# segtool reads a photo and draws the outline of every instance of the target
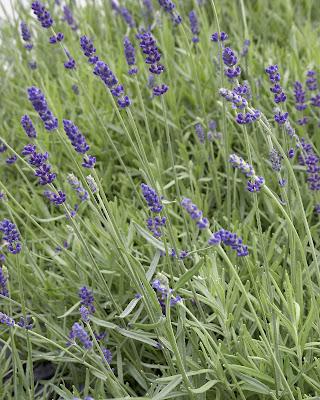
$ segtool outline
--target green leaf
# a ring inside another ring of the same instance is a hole
[[[200,269],[204,262],[204,261],[203,257],[197,264],[181,276],[174,287],[175,292],[176,291],[180,288],[184,286]]]

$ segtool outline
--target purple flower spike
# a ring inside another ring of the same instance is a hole
[[[135,53],[135,49],[128,37],[125,37],[124,40],[123,44],[124,46],[125,57],[128,65],[130,66],[134,66],[136,62]],[[132,68],[129,70],[129,74],[131,75],[137,72],[137,68]]]
[[[83,326],[76,322],[75,322],[72,327],[70,332],[69,335],[70,340],[73,341],[77,339],[81,342],[85,349],[90,349],[93,345],[92,340],[91,342],[90,337],[88,334],[85,330]]]
[[[231,249],[236,251],[237,252],[237,256],[241,257],[246,256],[250,253],[248,253],[248,248],[247,246],[243,244],[242,239],[236,235],[236,234],[226,230],[222,229],[217,232],[213,233],[211,237],[207,242],[211,245],[218,245],[223,244],[226,246],[231,247]]]
[[[28,115],[24,115],[21,119],[21,124],[24,130],[28,137],[32,138],[36,138],[37,136],[36,130],[31,119]]]
[[[105,360],[108,364],[110,364],[112,360],[112,355],[111,351],[106,348],[102,348],[102,350]]]
[[[186,210],[192,219],[196,221],[196,224],[200,230],[203,230],[209,227],[209,222],[207,218],[203,218],[203,214],[201,210],[199,210],[197,206],[194,204],[192,202],[189,198],[184,198],[181,202],[182,207]]]
[[[142,183],[141,186],[142,192],[145,199],[150,210],[151,211],[155,213],[159,213],[163,210],[163,205],[161,203],[161,199],[157,194],[155,190],[146,184]]]
[[[222,56],[224,64],[228,66],[229,67],[233,67],[236,63],[237,65],[238,60],[235,54],[231,48],[227,47],[223,50]]]
[[[153,92],[154,96],[160,96],[164,94],[168,91],[169,87],[167,85],[163,84],[162,84],[160,85],[159,85],[153,88]]]
[[[274,119],[279,125],[283,125],[287,120],[288,116],[288,112],[282,113],[279,111],[276,115],[275,113]]]
[[[63,14],[64,12],[63,21],[64,21],[70,26],[72,30],[77,30],[78,28],[78,26],[75,20],[74,19],[71,9],[66,5],[63,8]]]
[[[58,120],[49,109],[44,95],[39,88],[33,86],[27,89],[28,97],[34,108],[38,113],[41,119],[44,123],[45,129],[49,131],[52,131],[58,128]]]
[[[83,154],[85,154],[90,148],[90,147],[87,143],[84,136],[82,134],[79,129],[72,121],[63,119],[63,126],[66,133],[71,142],[72,145],[78,153]]]
[[[6,325],[10,327],[14,326],[14,324],[15,324],[13,319],[8,316],[7,314],[0,312],[0,323]]]
[[[129,27],[133,28],[135,27],[135,23],[132,16],[127,8],[123,7],[121,7],[120,10],[120,12],[124,20],[127,24]]]
[[[31,7],[34,13],[37,17],[38,21],[40,22],[42,27],[47,29],[51,27],[53,24],[53,19],[52,19],[50,14],[43,5],[40,1],[37,1],[33,2]]]
[[[182,21],[182,20],[181,16],[174,11],[175,9],[175,4],[170,0],[158,0],[159,4],[164,10],[166,12],[169,14],[170,14],[172,21],[177,25],[179,25]]]
[[[83,159],[83,161],[82,166],[86,168],[90,169],[94,168],[96,162],[96,158],[90,155],[88,155],[86,154]]]
[[[80,288],[79,292],[80,304],[86,307],[91,315],[95,313],[94,298],[92,291],[90,290],[85,286],[84,286]]]
[[[227,33],[223,32],[221,32],[219,38],[219,33],[217,32],[216,32],[211,36],[211,40],[215,42],[221,41],[222,42],[227,40],[228,38],[228,37]]]
[[[80,45],[83,51],[84,55],[88,58],[88,62],[92,64],[97,64],[95,63],[99,60],[98,57],[94,54],[96,53],[96,49],[93,44],[92,40],[90,39],[86,36],[82,36],[80,39]]]
[[[57,193],[52,192],[48,190],[44,192],[44,196],[49,199],[50,202],[57,206],[58,206],[64,203],[66,199],[66,194],[61,191],[57,191],[59,192]]]
[[[4,269],[0,266],[0,293],[2,296],[9,297],[9,292],[7,287],[7,283],[8,279],[5,272],[4,273]]]
[[[302,111],[306,109],[307,108],[305,96],[305,92],[301,83],[302,82],[296,81],[294,85],[294,92],[296,103],[296,105],[295,106],[297,110]]]
[[[198,20],[196,12],[193,10],[189,13],[189,17],[191,32],[192,32],[194,36],[191,40],[195,43],[199,42],[199,33],[200,33]]]
[[[198,122],[195,126],[195,130],[201,144],[203,144],[205,141],[205,133],[203,128],[201,124],[199,123]]]
[[[10,165],[14,164],[17,160],[17,156],[16,155],[12,155],[14,156],[7,157],[6,162],[9,166]]]
[[[23,41],[28,42],[32,41],[31,40],[31,33],[28,27],[24,21],[23,20],[20,24],[21,35],[23,40]]]
[[[9,220],[5,219],[0,222],[0,230],[3,234],[2,240],[7,247],[8,251],[12,254],[18,254],[21,250],[20,235],[17,229],[16,225]]]

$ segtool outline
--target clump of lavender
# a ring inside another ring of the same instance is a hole
[[[146,184],[142,183],[141,188],[145,199],[149,208],[152,213],[159,213],[163,210],[163,205],[161,204],[161,200],[155,190]],[[147,225],[148,229],[152,232],[155,237],[159,237],[163,235],[161,229],[164,225],[165,227],[166,219],[167,218],[163,217],[155,216],[157,217],[151,217],[147,219]]]
[[[164,225],[165,226],[166,221],[166,217],[161,217],[157,216],[153,218],[151,218],[151,217],[147,219],[147,226],[149,230],[149,231],[153,233],[153,236],[158,238],[162,236],[162,232],[161,229]]]
[[[6,274],[4,268],[0,266],[0,293],[2,296],[9,297],[9,293],[8,289],[7,284],[8,279]]]
[[[16,254],[20,253],[21,250],[20,235],[17,229],[16,225],[9,220],[5,219],[0,222],[0,230],[3,234],[2,239],[4,243],[5,244],[2,245],[7,246],[7,250],[12,254]]]
[[[14,320],[6,314],[2,312],[0,312],[0,323],[8,326],[11,327],[15,325]]]
[[[35,170],[35,174],[39,179],[39,184],[44,185],[52,183],[56,179],[56,174],[51,171],[51,165],[46,163],[49,156],[47,152],[43,153],[36,153],[36,145],[28,144],[23,148],[22,153],[23,156],[28,156],[28,163],[33,166],[37,168]]]
[[[232,80],[237,77],[241,74],[241,70],[240,66],[236,66],[237,62],[238,64],[238,59],[232,49],[228,47],[225,47],[222,52],[222,59],[227,68],[225,68],[224,73],[230,80]]]
[[[308,70],[306,75],[307,75],[306,85],[309,91],[313,91],[317,90],[318,87],[316,75],[316,72],[312,70]]]
[[[6,162],[9,166],[10,165],[14,164],[17,160],[17,156],[15,155],[7,157]]]
[[[137,67],[134,65],[136,64],[135,49],[133,45],[128,37],[125,37],[123,42],[125,57],[128,65],[130,69],[128,70],[129,75],[133,75],[137,73],[138,71]]]
[[[90,314],[94,314],[95,313],[94,298],[92,291],[90,290],[85,286],[84,286],[80,288],[79,292],[80,304],[88,309]]]
[[[96,49],[93,44],[93,41],[86,36],[82,36],[80,39],[80,45],[83,51],[84,55],[88,58],[88,62],[92,64],[94,64],[99,60],[98,56],[95,55],[96,51]]]
[[[169,283],[167,277],[162,274],[157,274],[157,278],[153,280],[152,285],[152,286],[155,290],[159,296],[158,300],[160,305],[161,305],[162,311],[165,316],[166,312],[166,300],[169,296],[170,300],[170,306],[175,306],[177,303],[182,301],[182,298],[179,296],[172,296],[173,290],[169,287]]]
[[[81,202],[88,200],[89,196],[88,192],[85,190],[82,184],[77,178],[74,174],[68,174],[67,179],[68,183],[70,184],[72,188],[76,193]]]
[[[192,10],[189,14],[189,18],[191,31],[193,34],[194,35],[192,39],[193,43],[198,43],[199,41],[199,32],[200,34],[198,19],[195,10]]]
[[[222,31],[221,33],[220,31],[220,36],[218,32],[213,33],[211,37],[211,40],[214,42],[220,42],[218,41],[222,42],[226,41],[228,38],[228,34]]]
[[[180,15],[175,12],[175,4],[170,0],[158,0],[159,4],[164,10],[166,12],[171,16],[173,22],[177,25],[179,25],[182,21],[182,19]]]
[[[242,92],[246,93],[244,87],[246,86],[237,86],[233,91],[223,88],[222,87],[219,91],[220,96],[224,97],[227,101],[232,103],[232,107],[236,109],[241,110],[248,108],[248,102],[244,97],[238,93]],[[249,124],[254,122],[258,120],[261,116],[261,111],[253,109],[252,111],[251,109],[245,113],[240,112],[236,115],[236,119],[235,119],[238,124]]]
[[[63,8],[63,18],[62,20],[66,22],[71,28],[73,30],[77,30],[78,28],[78,26],[73,16],[73,14],[70,8],[66,5]]]
[[[50,37],[49,39],[49,43],[51,44],[55,44],[59,42],[63,41],[64,37],[64,34],[62,32],[58,32],[57,34]]]
[[[142,183],[141,186],[142,191],[145,199],[150,210],[151,211],[155,213],[159,213],[163,210],[163,205],[161,204],[161,200],[157,194],[155,190],[146,184]]]
[[[315,153],[311,144],[306,142],[303,137],[300,142],[301,149],[303,152],[299,157],[299,164],[305,166],[306,166],[307,180],[310,190],[315,191],[320,191],[320,161],[319,157]]]
[[[104,357],[105,361],[109,364],[111,364],[113,356],[112,357],[112,352],[108,349],[103,347],[101,350],[102,350]]]
[[[32,138],[36,138],[37,136],[36,130],[31,119],[28,115],[24,115],[21,119],[21,124],[24,130],[28,137]]]
[[[274,101],[276,104],[283,103],[285,102],[287,97],[286,96],[282,88],[279,83],[281,78],[280,74],[278,70],[278,65],[269,65],[264,71],[268,74],[270,82],[274,85],[270,88],[270,92],[274,93]],[[288,116],[287,112],[282,113],[280,109],[277,108],[275,111],[274,120],[280,125],[284,125],[287,120]]]
[[[263,177],[259,176],[257,176],[254,170],[253,166],[248,163],[247,163],[240,157],[235,154],[231,154],[229,158],[229,161],[233,167],[240,170],[245,176],[250,178],[250,179],[247,183],[247,189],[251,192],[256,192],[260,191],[264,183],[265,182]]]
[[[270,150],[269,158],[271,165],[272,169],[277,172],[280,172],[282,164],[281,166],[281,164],[282,158],[280,154],[279,154],[275,148],[272,148],[271,152]]]
[[[203,144],[205,141],[205,133],[202,125],[200,124],[202,123],[199,123],[195,124],[195,130],[201,144]]]
[[[61,205],[62,204],[66,201],[66,194],[63,192],[59,190],[57,193],[51,192],[53,191],[46,190],[43,194],[50,202],[57,206]]]
[[[121,7],[120,9],[120,13],[126,23],[130,28],[134,28],[135,27],[135,23],[133,18],[131,14],[127,8],[125,7]]]
[[[196,223],[197,227],[201,230],[208,228],[209,224],[209,222],[207,218],[203,217],[203,212],[194,204],[192,202],[189,198],[184,198],[181,202],[182,207],[185,209],[193,220],[197,221]]]
[[[26,44],[23,46],[27,49],[26,50],[30,51],[33,47],[33,45],[31,42],[31,33],[27,25],[23,20],[20,24],[21,35],[24,42],[25,40]]]
[[[77,339],[81,342],[85,349],[89,349],[92,348],[93,344],[88,334],[85,330],[83,326],[77,322],[75,322],[72,327],[69,334],[69,339],[74,342]],[[68,345],[69,345],[73,344],[69,342]]]
[[[47,103],[44,95],[39,88],[32,86],[27,89],[28,97],[34,108],[37,112],[44,124],[46,130],[51,131],[57,129],[58,125],[58,120],[53,114],[50,110]]]
[[[31,7],[38,20],[41,24],[42,27],[47,29],[51,27],[53,24],[53,20],[49,12],[40,1],[36,1],[32,3]]]
[[[243,244],[243,242],[241,238],[236,235],[236,234],[226,230],[222,229],[220,229],[220,230],[212,234],[212,235],[208,241],[209,245],[218,245],[223,244],[226,246],[231,247],[231,249],[236,251],[237,252],[237,256],[241,257],[246,256],[249,254],[247,246]]]
[[[242,57],[246,57],[248,53],[250,44],[251,43],[249,39],[245,39],[242,50],[241,50],[240,54]]]
[[[66,134],[70,140],[70,141],[72,145],[78,153],[83,154],[85,154],[90,148],[90,147],[87,143],[84,136],[82,134],[77,126],[70,120],[65,120],[64,118],[63,122],[63,126]]]
[[[7,148],[7,147],[4,143],[0,141],[0,153],[2,153],[6,152]]]
[[[160,75],[164,70],[164,66],[160,63],[161,55],[157,46],[156,47],[156,42],[150,32],[146,32],[138,35],[140,42],[140,47],[145,55],[146,56],[145,60],[146,64],[150,65],[149,70],[152,74],[156,75]],[[153,86],[153,94],[156,96],[160,96],[167,92],[168,86],[164,84],[161,84],[157,86]]]
[[[113,96],[117,98],[117,102],[121,109],[130,106],[131,102],[129,98],[125,93],[122,85],[117,85],[118,81],[117,79],[111,70],[109,66],[102,61],[98,61],[95,65],[93,73],[100,78],[109,89]]]

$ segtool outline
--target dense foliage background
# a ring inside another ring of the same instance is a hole
[[[319,0],[176,0],[173,18],[158,1],[85,1],[82,5],[61,0],[45,3],[54,21],[54,32],[64,32],[64,41],[49,45],[52,28],[44,29],[31,10],[31,3],[12,2],[13,17],[8,10],[8,2],[2,2],[0,70],[1,87],[0,130],[0,221],[7,219],[16,225],[22,248],[18,254],[10,253],[2,222],[0,293],[0,399],[170,399],[317,399],[320,395],[320,342],[319,199],[320,99],[317,88],[309,91],[307,70],[319,75],[320,47]],[[257,121],[244,125],[236,123],[237,110],[218,93],[221,88],[233,89],[238,83],[224,76],[221,56],[222,46],[229,46],[236,52],[242,71],[237,80],[248,87],[247,104],[263,114]],[[97,56],[111,67],[132,102],[129,108],[120,108],[83,53],[78,40],[84,35],[93,40]],[[50,165],[57,176],[53,187],[66,193],[66,201],[57,207],[42,194],[47,187],[39,185],[32,166],[21,152],[31,142],[43,153],[48,152]],[[156,41],[165,71],[154,79],[170,87],[163,96],[154,96],[146,56],[139,47],[138,33],[149,29]],[[81,155],[75,151],[63,128],[62,119],[73,121],[85,137],[96,162],[94,169],[83,169]],[[282,113],[287,111],[289,124],[278,125],[274,120],[275,106],[266,67],[277,63],[286,102],[281,104]],[[49,133],[28,98],[27,87],[39,87],[60,126]],[[246,176],[228,161],[233,152],[247,161],[266,182],[257,193],[246,190]],[[166,222],[157,238],[146,226],[147,219],[155,216],[142,193],[142,182],[155,190],[150,201],[159,204]],[[209,245],[208,238],[221,229],[232,231],[248,246],[248,255],[240,256],[227,244]],[[200,229],[181,204],[182,198],[190,198],[208,220],[209,229]],[[123,45],[125,35],[136,48],[137,75],[129,75]],[[19,121],[27,113],[37,129],[37,138],[28,138]],[[72,338],[75,327],[88,335],[89,348]],[[95,306],[88,321],[80,318],[79,305]],[[200,30],[195,34],[190,31],[189,14],[194,9]],[[21,37],[20,24],[24,20],[32,36],[26,43]],[[212,33],[228,32],[228,42],[212,42]],[[76,69],[65,69],[66,54],[76,61]],[[301,81],[300,103],[294,95],[294,82]],[[88,174],[95,180],[96,188],[87,184]],[[319,185],[310,190],[310,175]],[[295,103],[307,104],[305,110],[298,110]],[[82,287],[89,289],[89,295],[78,294]],[[183,23],[173,23],[178,14]],[[24,46],[33,43],[30,52]],[[79,193],[88,197],[79,200]]]

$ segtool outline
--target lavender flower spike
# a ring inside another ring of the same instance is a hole
[[[189,13],[189,17],[191,32],[192,32],[194,36],[193,35],[192,41],[195,43],[199,42],[199,33],[200,33],[198,20],[196,12],[193,10]]]
[[[142,183],[141,187],[143,194],[144,197],[151,212],[158,213],[162,212],[163,206],[161,203],[161,199],[157,194],[155,190],[146,184]]]
[[[13,319],[8,316],[7,314],[0,312],[0,323],[6,325],[10,327],[14,326],[14,324],[15,324]]]
[[[250,253],[248,253],[248,248],[247,246],[243,244],[242,239],[235,234],[223,229],[222,229],[217,232],[212,234],[211,238],[207,241],[211,245],[218,245],[222,243],[226,246],[230,247],[237,252],[237,256],[241,257],[242,256],[246,256]]]
[[[72,145],[78,153],[83,154],[85,154],[90,148],[90,147],[87,143],[84,136],[81,133],[79,129],[72,121],[63,119],[63,126],[66,133],[71,142]]]
[[[4,268],[0,266],[0,293],[2,296],[9,297],[9,292],[7,286],[7,281],[8,281],[5,270]]]
[[[64,203],[66,199],[66,194],[59,190],[58,193],[56,193],[52,192],[48,190],[44,192],[44,196],[49,199],[50,202],[57,206],[58,206]]]
[[[252,192],[256,192],[260,191],[264,183],[264,178],[260,176],[256,176],[255,172],[252,166],[248,163],[247,163],[240,157],[235,154],[231,154],[229,158],[229,162],[231,163],[234,168],[238,169],[244,174],[248,177],[250,177],[250,179],[247,183],[247,187],[248,191]]]
[[[18,254],[21,250],[20,235],[17,229],[16,225],[9,220],[5,219],[0,222],[0,230],[3,234],[3,235],[2,239],[7,247],[8,251],[13,254]]]
[[[88,58],[88,62],[92,64],[94,64],[100,59],[94,54],[96,53],[96,49],[93,44],[93,41],[86,36],[82,36],[80,39],[80,45],[83,51],[84,55]]]
[[[128,72],[130,74],[128,75],[133,75],[137,73],[138,69],[134,66],[136,62],[135,53],[135,49],[128,37],[125,37],[123,42],[125,55],[126,61],[130,68]]]
[[[44,95],[41,90],[36,87],[32,86],[27,89],[28,97],[34,108],[38,113],[41,119],[44,123],[45,129],[49,131],[52,131],[58,128],[58,120],[49,109]]]
[[[93,345],[93,344],[88,334],[85,330],[83,326],[76,322],[73,325],[69,334],[69,338],[73,341],[76,339],[78,339],[83,345],[85,349],[90,349]]]
[[[70,184],[72,188],[77,194],[77,195],[81,202],[88,200],[89,196],[88,192],[85,190],[82,184],[77,178],[74,174],[68,174],[67,179],[68,183]]]
[[[95,311],[94,302],[94,297],[91,290],[90,290],[85,286],[83,286],[79,291],[80,304],[88,308],[89,311],[92,315]]]
[[[194,204],[192,202],[189,198],[183,198],[182,202],[181,203],[182,207],[186,210],[193,220],[197,221],[196,223],[199,229],[203,230],[209,227],[209,222],[207,218],[202,218],[203,213],[202,211],[198,209],[198,207]]]
[[[32,138],[36,138],[37,136],[36,130],[31,119],[28,115],[24,115],[21,119],[21,124],[24,130],[28,137]]]
[[[38,21],[40,22],[42,27],[47,29],[51,27],[53,24],[53,19],[52,19],[50,14],[43,5],[40,1],[37,1],[33,2],[31,7],[34,13],[37,17]]]

